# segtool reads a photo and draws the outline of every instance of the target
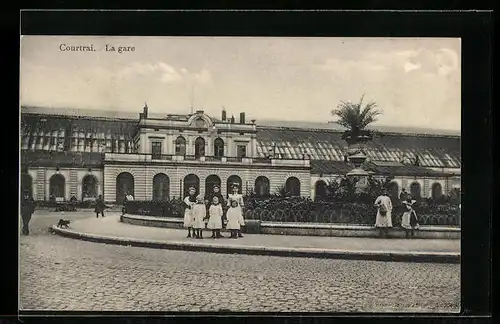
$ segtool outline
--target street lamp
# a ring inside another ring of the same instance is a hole
[[[356,187],[360,192],[365,188],[367,184],[367,180],[369,173],[362,168],[362,164],[366,161],[367,157],[360,149],[358,152],[352,155],[348,156],[348,160],[354,165],[353,169],[347,173],[347,177],[360,179],[359,180],[356,185]]]

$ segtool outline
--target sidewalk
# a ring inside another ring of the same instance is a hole
[[[291,236],[281,235],[247,234],[243,238],[235,239],[224,238],[218,239],[210,239],[211,231],[205,231],[203,240],[187,238],[187,230],[138,226],[119,222],[119,213],[110,213],[104,218],[92,218],[77,220],[71,223],[70,228],[66,230],[54,227],[57,234],[80,239],[104,243],[158,248],[225,253],[232,253],[308,257],[375,260],[386,261],[427,262],[460,263],[460,240],[406,239],[389,239],[341,237]]]

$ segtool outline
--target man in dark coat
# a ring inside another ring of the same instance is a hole
[[[33,213],[35,209],[35,205],[34,201],[29,192],[25,192],[23,195],[21,202],[21,214],[23,223],[22,232],[23,235],[29,235],[29,223],[31,219]]]
[[[101,214],[103,218],[104,216],[105,218],[104,211],[106,207],[104,200],[102,196],[103,195],[99,195],[99,196],[96,200],[96,206],[95,208],[96,218],[98,218],[100,213]]]

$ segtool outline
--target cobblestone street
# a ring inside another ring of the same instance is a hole
[[[46,233],[34,227],[34,235],[20,238],[20,297],[20,309],[120,311],[130,310],[143,311],[217,311],[223,309],[233,311],[360,311],[373,312],[396,311],[427,312],[458,312],[460,302],[460,266],[453,264],[436,264],[319,259],[237,255],[161,250],[101,244],[75,240]],[[33,224],[45,224],[35,218]]]

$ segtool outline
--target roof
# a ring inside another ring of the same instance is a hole
[[[386,132],[376,132],[373,139],[366,144],[365,152],[370,161],[395,162],[405,161],[405,164],[413,164],[418,157],[421,166],[427,167],[450,168],[461,168],[460,137],[447,135],[406,134]],[[342,138],[343,130],[261,126],[257,126],[257,151],[258,157],[265,157],[272,153],[279,154],[282,158],[301,159],[304,154],[308,154],[312,160],[343,162],[347,144]],[[25,136],[32,137],[41,131],[48,132],[64,129],[69,134],[75,129],[83,132],[111,134],[115,137],[119,137],[130,141],[137,129],[138,113],[132,118],[125,118],[127,113],[112,113],[94,110],[90,111],[44,108],[22,107],[22,131]],[[39,123],[42,118],[45,122]]]
[[[410,165],[414,161],[418,155],[420,164],[424,166],[459,168],[461,163],[460,154],[460,138],[443,136],[419,136],[389,133],[389,134],[380,133],[375,135],[372,141],[366,143],[365,153],[371,161],[387,161],[398,162],[404,160]],[[301,158],[302,154],[309,154],[312,160],[320,160],[343,161],[347,145],[342,138],[342,132],[336,131],[322,131],[302,129],[270,128],[259,128],[257,134],[257,151],[261,157],[272,152],[278,153],[285,158]]]
[[[23,150],[21,153],[21,163],[27,163],[33,166],[52,166],[56,165],[61,166],[75,166],[82,167],[101,166],[103,163],[103,154],[95,152],[58,152],[36,151]]]
[[[21,113],[28,114],[36,114],[74,117],[72,116],[90,117],[106,119],[115,119],[138,120],[140,111],[136,112],[132,112],[111,110],[83,109],[52,107],[21,106]],[[257,125],[264,127],[268,127],[308,129],[343,131],[345,128],[335,123],[326,122],[274,120],[266,119],[257,120]],[[386,133],[432,135],[460,136],[460,130],[447,130],[424,128],[374,125],[367,128],[371,130]],[[167,113],[155,113],[149,110],[148,116],[152,118],[165,119],[169,116],[173,119],[183,120],[190,114]],[[210,116],[216,121],[220,121],[218,117]]]
[[[428,168],[420,166],[400,164],[397,164],[381,166],[371,162],[364,163],[363,169],[369,172],[379,175],[408,176],[444,176],[448,174],[442,172],[434,171]],[[311,174],[327,174],[342,175],[346,174],[352,170],[354,166],[346,162],[322,160],[311,160]]]

